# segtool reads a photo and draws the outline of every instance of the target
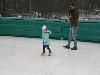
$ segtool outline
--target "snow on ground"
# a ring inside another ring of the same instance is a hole
[[[82,42],[78,42],[78,50],[76,51],[71,51],[70,49],[66,49],[62,47],[62,46],[66,44],[68,42],[65,40],[55,40],[51,39],[51,49],[54,54],[51,56],[41,56],[40,54],[42,51],[42,42],[41,38],[32,38],[18,37],[4,36],[0,36],[0,75],[100,75],[100,43],[96,43]],[[72,48],[72,45],[71,46]]]

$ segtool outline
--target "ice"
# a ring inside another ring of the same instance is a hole
[[[71,51],[70,49],[66,49],[61,46],[66,45],[67,41],[65,40],[58,40],[50,39],[51,43],[50,47],[53,53],[53,55],[51,56],[42,56],[40,55],[42,51],[42,39],[40,38],[32,38],[18,37],[4,36],[0,36],[0,75],[100,75],[100,43],[81,42],[78,41],[78,50],[76,51]],[[73,46],[73,42],[72,41],[71,47]],[[48,52],[47,49],[46,51]]]

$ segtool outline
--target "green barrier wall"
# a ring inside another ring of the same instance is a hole
[[[29,18],[25,18],[9,17],[11,18],[7,17],[1,17],[0,20],[0,35],[4,35],[19,36],[34,37],[41,37],[41,28],[44,24],[48,27],[46,28],[52,31],[52,35],[51,33],[50,38],[60,39],[61,38],[68,39],[69,30],[70,26],[69,27],[70,23],[68,22],[66,22],[62,20],[48,19],[41,19]],[[81,20],[80,22],[79,20],[78,28],[77,39],[81,41],[87,41],[96,42],[100,42],[100,20]]]
[[[0,35],[8,35],[17,36],[21,36],[36,37],[41,37],[41,29],[44,24],[46,25],[48,29],[52,31],[52,35],[49,37],[54,38],[61,38],[61,28],[63,22],[65,22],[61,20],[47,19],[41,19],[27,18],[0,18]]]
[[[100,20],[84,20],[86,21],[83,20],[81,21],[79,21],[79,25],[77,38],[80,40],[85,41],[99,42],[100,42]]]

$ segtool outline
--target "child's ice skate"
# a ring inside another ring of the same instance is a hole
[[[41,53],[41,56],[44,56],[45,54],[46,53]]]
[[[48,56],[52,56],[52,53],[49,53]]]

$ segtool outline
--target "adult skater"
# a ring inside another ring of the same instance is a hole
[[[70,46],[71,40],[75,41],[74,42],[74,46],[75,47],[71,48],[71,50],[77,50],[77,41],[76,36],[78,25],[78,23],[79,13],[74,4],[73,2],[71,5],[70,3],[69,10],[69,14],[70,26],[70,30],[69,35],[68,44],[66,46],[62,46],[68,49],[70,49]]]

